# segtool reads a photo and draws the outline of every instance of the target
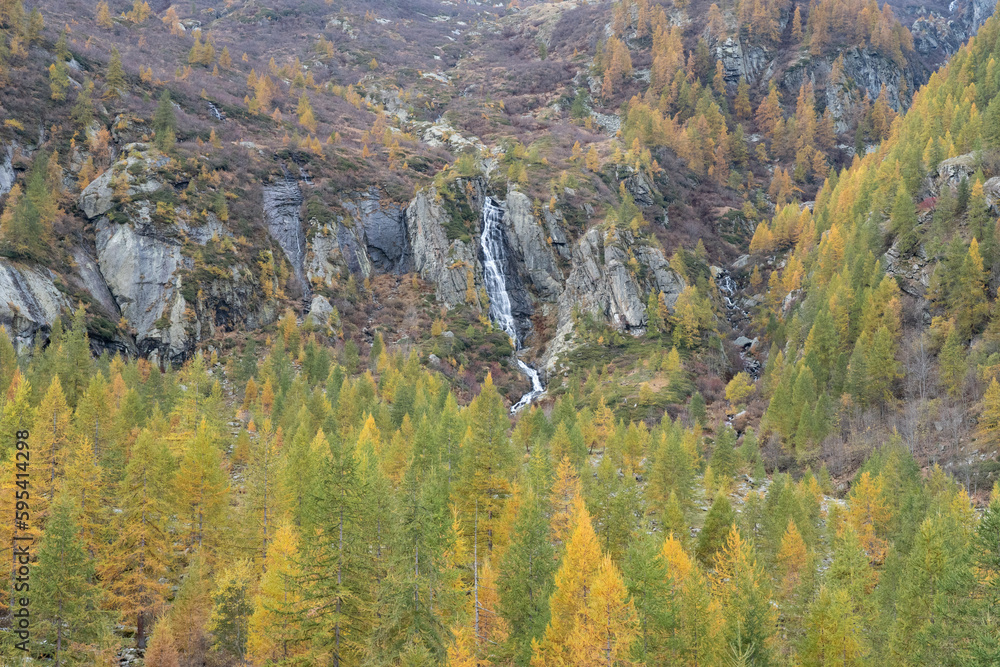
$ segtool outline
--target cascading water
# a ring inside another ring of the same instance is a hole
[[[483,256],[483,272],[486,291],[490,301],[489,316],[511,339],[515,350],[514,359],[520,369],[531,381],[532,389],[521,397],[519,401],[511,408],[511,413],[516,413],[544,392],[538,372],[523,361],[515,353],[521,349],[521,339],[517,329],[504,273],[508,265],[506,254],[502,223],[504,211],[492,198],[486,197],[482,209],[483,226],[481,245]]]

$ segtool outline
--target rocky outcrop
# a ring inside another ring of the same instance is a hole
[[[305,265],[305,274],[311,284],[318,283],[326,285],[330,285],[334,279],[340,275],[340,269],[336,263],[340,254],[336,227],[331,224],[322,224],[315,218],[308,221],[311,228]]]
[[[507,196],[504,221],[508,229],[508,240],[523,263],[528,281],[540,298],[554,301],[561,291],[562,274],[558,270],[552,250],[548,242],[545,230],[534,215],[531,200],[524,194],[512,189]]]
[[[763,47],[755,45],[745,44],[742,39],[730,37],[716,45],[716,59],[723,62],[724,77],[727,82],[737,84],[741,78],[745,78],[751,85],[760,83],[768,78],[771,73],[773,66],[772,58]]]
[[[71,253],[76,270],[77,285],[91,295],[104,312],[103,313],[110,321],[117,322],[120,318],[122,313],[101,272],[97,260],[93,256],[90,249],[79,246],[72,248]]]
[[[140,225],[115,224],[103,217],[97,224],[97,259],[101,272],[122,314],[127,320],[141,352],[148,353],[156,351],[169,360],[184,359],[192,342],[186,328],[187,319],[185,315],[187,304],[181,292],[181,277],[178,271],[184,263],[180,245],[176,240],[157,234],[148,223],[148,211],[141,207],[139,214]]]
[[[645,172],[640,170],[636,171],[630,167],[627,168],[629,175],[621,180],[624,186],[631,196],[636,204],[643,207],[653,206],[656,201],[656,194],[655,186]]]
[[[14,145],[11,144],[3,147],[0,159],[0,197],[4,196],[11,190],[16,178],[16,174],[13,165]]]
[[[543,216],[548,234],[548,238],[551,239],[551,245],[555,251],[562,258],[567,260],[571,258],[572,252],[568,239],[562,228],[563,218],[562,212],[558,209],[552,210],[548,207],[543,207]]]
[[[162,183],[148,178],[146,172],[150,169],[166,164],[167,158],[145,144],[136,143],[125,146],[123,153],[126,157],[94,179],[81,193],[79,201],[80,208],[89,220],[104,215],[115,206],[114,183],[116,178],[126,178],[130,198],[141,198],[162,189]]]
[[[973,152],[947,159],[940,162],[933,175],[932,184],[935,190],[939,192],[942,187],[947,186],[956,189],[963,178],[970,179],[977,169],[977,159]]]
[[[359,273],[366,277],[372,273],[372,265],[367,252],[363,228],[351,220],[340,219],[337,224],[336,231],[337,246],[341,256],[346,263],[348,270],[355,274]]]
[[[995,216],[1000,215],[1000,177],[995,176],[987,180],[983,186],[985,198],[990,211]]]
[[[17,349],[22,351],[47,338],[52,325],[57,317],[70,307],[69,301],[55,285],[57,276],[46,268],[27,266],[7,260],[0,260],[0,322],[6,329]]]
[[[393,202],[385,202],[377,190],[373,188],[355,199],[344,202],[344,207],[350,215],[354,223],[352,227],[358,231],[357,240],[362,244],[372,268],[384,273],[404,274],[411,270],[411,254],[409,238],[407,234],[405,212],[401,206]]]
[[[308,291],[309,287],[305,277],[306,240],[300,213],[303,200],[302,193],[296,180],[287,177],[277,183],[263,187],[263,209],[264,217],[271,235],[279,244],[292,267],[294,273],[303,289]]]
[[[667,306],[672,308],[684,287],[684,281],[670,266],[661,249],[638,241],[628,232],[607,232],[595,227],[586,232],[573,248],[572,267],[564,289],[559,298],[557,331],[546,353],[545,366],[549,372],[555,371],[559,355],[573,348],[577,314],[588,314],[624,332],[636,334],[642,333],[647,323],[646,306],[649,292],[654,289],[662,292]],[[635,260],[638,270],[634,271],[631,265],[630,251]]]
[[[826,105],[833,117],[836,132],[841,133],[849,129],[848,122],[857,105],[861,103],[866,94],[873,100],[879,96],[881,88],[885,86],[888,102],[893,109],[898,111],[908,106],[908,100],[900,96],[900,84],[905,80],[908,90],[912,91],[915,85],[912,73],[899,67],[895,62],[874,51],[854,47],[843,51],[843,72],[837,79],[828,81],[825,90]],[[782,80],[782,87],[786,95],[795,95],[806,77],[815,80],[829,77],[832,69],[832,58],[816,61],[806,60],[799,66],[791,68],[786,72]]]
[[[972,0],[969,4],[967,11],[968,30],[969,34],[976,34],[979,28],[994,12],[997,6],[997,0]]]
[[[406,225],[413,258],[413,268],[426,280],[434,284],[438,301],[450,308],[464,302],[469,276],[474,274],[476,262],[476,250],[471,244],[461,240],[449,241],[444,229],[448,221],[448,213],[435,201],[436,191],[432,188],[419,192],[406,210]]]

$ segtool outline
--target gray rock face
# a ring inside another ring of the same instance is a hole
[[[552,211],[547,207],[543,207],[543,216],[545,220],[545,224],[552,246],[561,258],[570,259],[572,254],[568,239],[562,228],[562,213],[558,210]]]
[[[631,194],[636,204],[645,207],[651,206],[655,203],[654,192],[654,185],[642,170],[633,173],[622,181],[625,185],[626,190]]]
[[[318,220],[313,219],[308,222],[314,229],[309,242],[305,267],[305,273],[311,284],[316,281],[327,285],[340,274],[340,270],[336,264],[336,260],[339,250],[337,231],[332,225],[321,225]]]
[[[0,161],[0,198],[9,193],[16,179],[16,175],[13,166],[14,145],[7,145],[2,150]]]
[[[856,48],[852,48],[843,52],[845,74],[853,80],[855,84],[868,94],[872,100],[876,99],[883,84],[885,85],[889,104],[895,110],[899,111],[902,107],[899,90],[899,82],[906,79],[909,90],[914,90],[912,77],[905,72],[894,62],[875,52]]]
[[[337,244],[340,254],[346,263],[349,271],[362,274],[366,277],[372,273],[372,265],[367,252],[363,229],[357,223],[342,220],[337,223],[336,234]]]
[[[204,245],[214,237],[220,238],[232,235],[214,213],[208,213],[204,224],[199,226],[191,226],[182,220],[178,220],[178,228],[187,234],[188,238],[200,245]]]
[[[972,0],[969,11],[971,15],[969,27],[969,34],[975,34],[978,32],[978,28],[993,14],[997,6],[997,0]]]
[[[185,327],[185,312],[187,304],[181,293],[181,278],[177,271],[183,264],[180,245],[174,240],[158,236],[147,226],[134,227],[130,224],[119,225],[102,218],[97,224],[97,258],[102,274],[122,313],[133,329],[139,349],[145,353],[157,348],[171,358],[183,358],[191,342]]]
[[[305,276],[306,241],[300,214],[303,197],[297,181],[286,177],[284,180],[272,185],[263,187],[263,212],[271,235],[280,245],[291,265],[296,276],[305,291],[309,289]]]
[[[96,259],[92,256],[91,251],[80,246],[76,246],[71,250],[81,287],[89,293],[100,305],[109,319],[116,322],[121,316],[121,312],[102,275]]]
[[[746,79],[751,85],[759,83],[766,79],[772,67],[771,57],[764,48],[754,45],[744,45],[741,39],[730,37],[716,46],[716,58],[722,61],[724,70],[724,77],[727,82],[736,84],[741,77]]]
[[[380,272],[402,274],[411,270],[411,249],[406,227],[405,212],[400,205],[390,202],[384,202],[377,190],[371,189],[357,200],[344,202],[344,206],[351,215],[363,235],[363,246],[372,266]]]
[[[55,285],[55,274],[47,269],[23,265],[6,260],[0,260],[0,323],[5,327],[16,348],[21,351],[46,338],[55,319],[65,310],[70,308],[70,302]]]
[[[621,331],[638,334],[642,332],[647,323],[645,309],[649,291],[655,289],[663,292],[668,307],[672,308],[684,287],[684,281],[671,268],[661,249],[639,243],[627,232],[617,234],[603,231],[595,227],[586,232],[573,248],[572,267],[563,292],[559,297],[557,331],[546,353],[545,367],[550,372],[554,372],[559,355],[574,347],[574,313],[589,314],[610,324]],[[645,277],[641,283],[629,266],[628,248],[644,271],[637,272]]]
[[[534,216],[531,200],[522,193],[512,190],[508,192],[506,214],[504,220],[508,229],[508,240],[523,260],[528,279],[540,297],[547,300],[555,300],[560,293],[562,274],[558,271],[552,250],[547,241],[545,231]]]
[[[155,167],[164,164],[167,159],[144,144],[128,144],[122,152],[128,157],[119,161],[92,181],[83,191],[80,196],[79,204],[87,218],[93,219],[105,214],[114,206],[113,189],[113,178],[124,177],[128,180],[130,197],[137,198],[154,193],[162,188],[162,184],[155,180],[147,179],[142,171],[135,175],[131,172],[143,166]]]
[[[437,299],[449,308],[464,302],[469,275],[474,275],[476,260],[476,249],[462,240],[449,241],[443,229],[448,220],[447,213],[434,201],[436,192],[431,189],[419,192],[406,210],[406,226],[412,252],[414,269],[424,278],[436,286]]]
[[[834,119],[835,131],[839,133],[848,130],[848,118],[867,93],[872,100],[878,97],[884,83],[890,107],[898,111],[908,103],[899,96],[900,82],[906,80],[909,90],[913,91],[914,83],[910,73],[899,68],[896,63],[873,51],[851,48],[842,52],[844,68],[842,77],[835,81],[829,81],[825,91],[826,103]],[[796,94],[805,76],[830,75],[832,60],[822,60],[806,68],[797,68],[785,74],[782,84],[786,94]]]

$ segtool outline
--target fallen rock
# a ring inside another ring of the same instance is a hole
[[[306,319],[315,326],[326,327],[330,325],[330,318],[334,311],[333,307],[325,297],[321,296],[315,296],[311,303],[309,312]]]

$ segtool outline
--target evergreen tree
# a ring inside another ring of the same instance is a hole
[[[117,47],[112,47],[111,54],[105,79],[106,91],[106,97],[118,99],[122,98],[127,91],[127,83],[120,54]]]
[[[234,563],[222,571],[218,577],[215,590],[212,594],[213,610],[208,622],[208,628],[214,638],[214,646],[245,664],[247,645],[249,634],[249,618],[253,611],[252,588],[254,584],[251,563],[245,559]]]
[[[78,528],[73,518],[76,511],[68,497],[63,495],[54,503],[50,519],[38,549],[38,561],[32,573],[33,628],[32,639],[36,644],[31,650],[52,657],[58,665],[95,665],[109,638],[110,630],[110,619],[100,606],[100,588],[94,580],[94,564],[77,535]]]
[[[723,493],[718,493],[706,517],[704,525],[699,535],[696,551],[697,558],[707,566],[711,566],[716,556],[725,545],[734,523],[736,516],[727,496]]]
[[[157,147],[163,152],[169,152],[173,147],[176,140],[176,117],[169,91],[165,89],[160,96],[158,105],[153,118],[153,125]]]
[[[540,498],[532,494],[522,500],[517,516],[510,545],[505,551],[499,567],[498,577],[499,611],[509,624],[511,650],[516,664],[529,664],[532,643],[541,640],[549,620],[549,598],[552,594],[554,573],[556,562],[553,549],[549,541],[549,527],[545,519],[545,505]]]

